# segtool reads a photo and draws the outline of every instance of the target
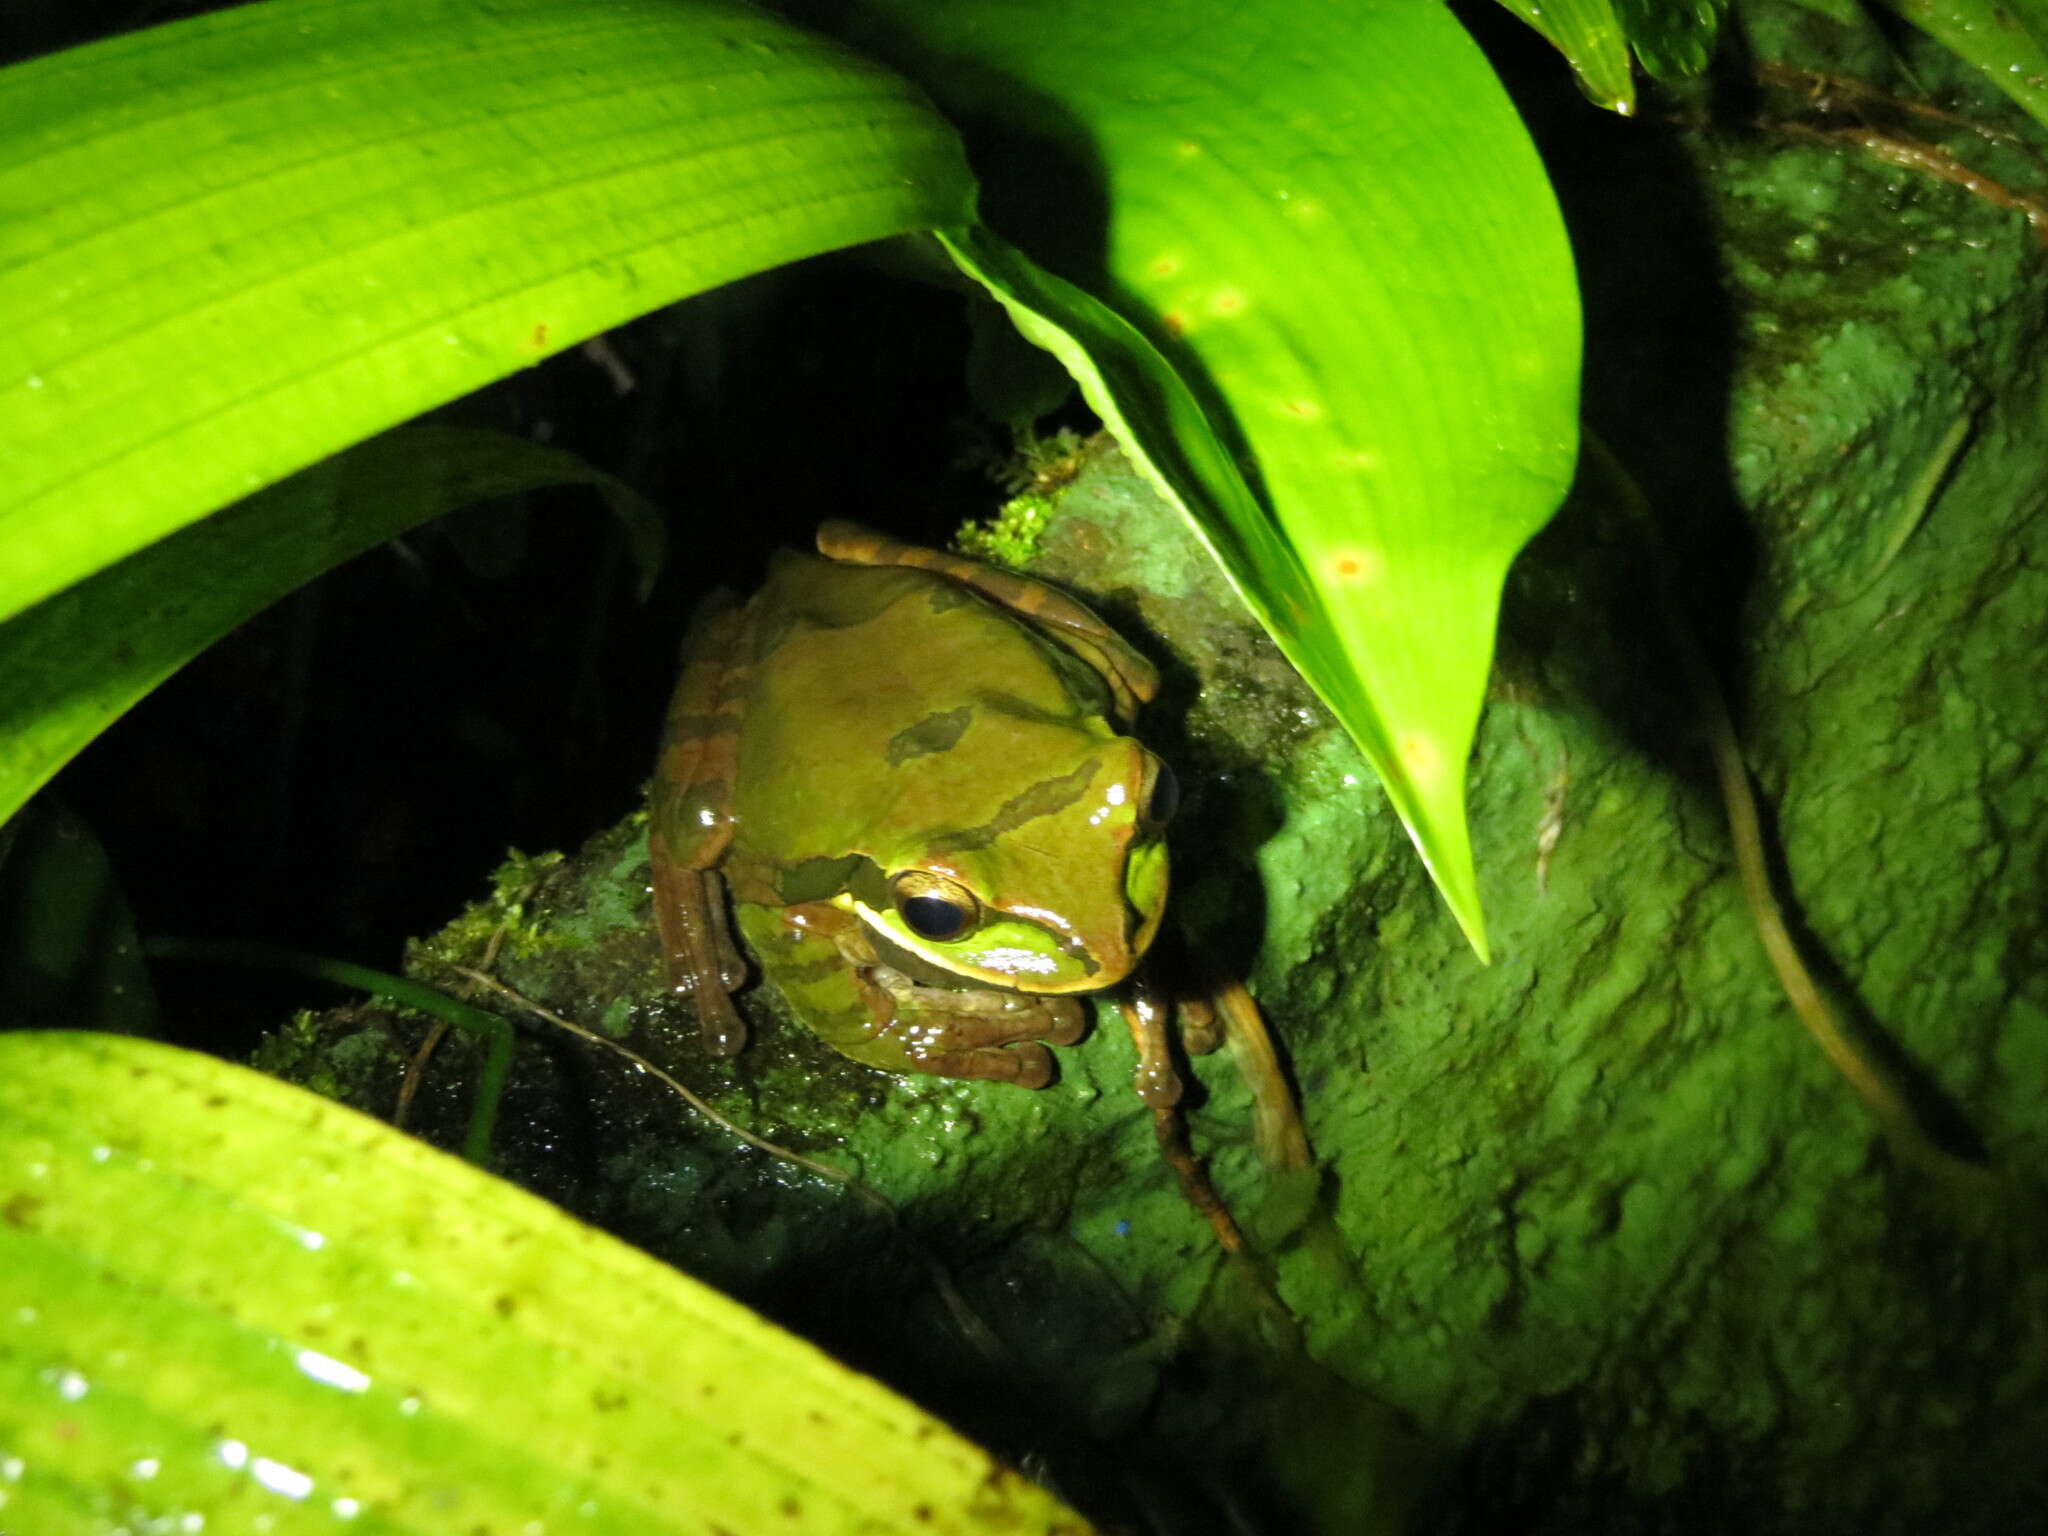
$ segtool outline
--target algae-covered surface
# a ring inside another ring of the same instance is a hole
[[[1590,493],[1571,504],[1510,577],[1495,684],[1471,767],[1474,835],[1495,961],[1475,961],[1360,761],[1113,445],[1096,444],[1071,482],[1031,493],[1036,570],[1076,587],[1165,666],[1147,737],[1179,764],[1189,801],[1176,826],[1176,909],[1203,952],[1244,970],[1288,1053],[1318,1165],[1308,1178],[1271,1179],[1252,1153],[1249,1100],[1225,1056],[1201,1060],[1192,1132],[1258,1257],[1228,1264],[1159,1159],[1120,1027],[1097,1027],[1045,1091],[889,1079],[838,1059],[752,991],[754,1043],[714,1061],[658,978],[640,816],[560,862],[520,861],[485,902],[415,952],[416,973],[462,991],[460,963],[636,1048],[751,1131],[854,1175],[880,1202],[742,1143],[606,1052],[529,1017],[500,1145],[504,1171],[731,1292],[934,1407],[1115,1529],[1146,1532],[2016,1530],[2048,1525],[2048,1288],[2037,1191],[2048,1168],[2047,684],[2048,384],[2039,365],[2045,258],[2025,220],[1976,196],[1813,139],[1696,132],[1686,139],[1716,238],[1730,338],[1719,484],[1705,485],[1640,417],[1614,432],[1666,524],[1657,537]],[[1900,1165],[1791,1013],[1756,940],[1674,631],[1704,647],[1731,699],[1793,927],[1841,1015],[1911,1083],[1946,1139],[2002,1171],[2004,1195],[1957,1194]],[[343,1061],[321,1061],[317,1020],[282,1036],[271,1057],[385,1114],[420,1028],[352,1011],[331,1024]],[[451,1041],[428,1063],[414,1113],[430,1135],[456,1141],[475,1059]]]

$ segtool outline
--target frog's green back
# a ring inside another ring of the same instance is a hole
[[[1108,722],[1109,696],[1098,678],[1031,626],[943,576],[902,566],[855,566],[787,552],[778,555],[759,597],[735,805],[739,842],[750,854],[784,864],[865,852],[887,868],[899,846],[987,826],[1022,792],[1074,775],[1116,734]]]

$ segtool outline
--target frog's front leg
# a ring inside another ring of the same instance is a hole
[[[879,959],[858,918],[822,901],[780,908],[742,903],[737,913],[740,929],[770,979],[810,1029],[845,1056],[881,1070],[1000,1081],[1036,1088],[1050,1081],[1054,1065],[1046,1046],[1072,1044],[1086,1029],[1082,1006],[1072,998],[920,986]]]
[[[716,1054],[732,1054],[745,1043],[745,1029],[729,994],[745,980],[746,968],[726,926],[726,886],[716,867],[732,841],[734,825],[730,811],[745,672],[740,660],[749,619],[730,594],[720,591],[707,596],[694,615],[683,648],[683,666],[669,708],[650,804],[649,850],[654,906],[670,987],[692,991],[703,1038]]]

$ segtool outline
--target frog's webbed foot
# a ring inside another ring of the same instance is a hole
[[[1054,1064],[1048,1045],[1072,1045],[1086,1031],[1083,1007],[1073,998],[1023,995],[990,990],[957,990],[919,985],[883,964],[866,968],[867,982],[886,994],[894,1017],[868,1040],[839,1047],[849,1055],[886,1070],[922,1072],[938,1076],[1000,1081],[1031,1088],[1043,1087],[1053,1078]]]

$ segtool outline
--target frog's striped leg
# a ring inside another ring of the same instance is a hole
[[[747,1032],[729,996],[745,980],[747,968],[728,928],[725,883],[714,868],[734,835],[730,807],[746,675],[741,661],[747,617],[731,593],[717,591],[700,604],[684,643],[682,668],[665,723],[662,748],[651,793],[649,844],[655,910],[670,987],[692,991],[703,1038],[715,1054],[732,1054],[744,1044]]]
[[[1305,1167],[1312,1160],[1294,1094],[1260,1009],[1240,980],[1217,973],[1177,929],[1170,957],[1163,949],[1150,962],[1153,975],[1168,973],[1181,983],[1174,988],[1174,1022],[1181,1044],[1191,1054],[1206,1055],[1227,1044],[1235,1067],[1252,1096],[1255,1141],[1265,1166],[1280,1172]]]
[[[1205,1008],[1220,1027],[1222,1039],[1229,1045],[1233,1063],[1249,1089],[1253,1101],[1254,1139],[1263,1160],[1270,1169],[1285,1171],[1308,1167],[1311,1153],[1294,1095],[1262,1012],[1241,981],[1208,979]]]
[[[824,901],[779,908],[742,902],[738,909],[738,925],[771,981],[820,1038],[851,1059],[885,1071],[1001,1081],[1036,1088],[1051,1080],[1053,1063],[1045,1044],[1072,1044],[1086,1027],[1080,1005],[1072,998],[1030,996],[990,990],[958,990],[918,986],[878,960],[858,918]]]
[[[1221,1247],[1233,1254],[1245,1247],[1240,1230],[1189,1145],[1185,1123],[1178,1109],[1183,1087],[1173,1064],[1168,1034],[1169,1005],[1151,986],[1141,978],[1125,985],[1113,1000],[1129,1028],[1139,1059],[1133,1085],[1152,1112],[1155,1136],[1165,1161],[1175,1174],[1185,1199],[1208,1221]]]
[[[1080,601],[1049,584],[957,555],[908,544],[846,520],[829,520],[817,531],[817,549],[829,558],[855,564],[911,566],[934,571],[1037,623],[1097,671],[1112,691],[1120,719],[1127,721],[1158,692],[1158,676],[1154,666]]]

